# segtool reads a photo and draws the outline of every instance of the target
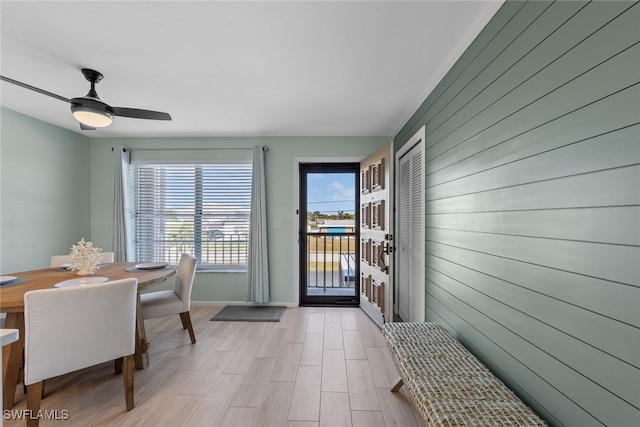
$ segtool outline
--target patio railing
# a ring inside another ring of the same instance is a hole
[[[248,236],[239,234],[237,235],[228,235],[212,240],[204,240],[197,242],[190,240],[182,240],[172,239],[151,241],[140,247],[139,252],[139,256],[141,260],[162,261],[173,264],[177,264],[182,254],[187,253],[192,254],[198,258],[200,265],[223,266],[227,266],[246,265],[248,260]]]
[[[307,286],[314,288],[342,288],[355,286],[356,259],[356,246],[355,233],[343,232],[333,232],[331,233],[313,233],[307,234]]]

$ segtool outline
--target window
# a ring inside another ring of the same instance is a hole
[[[198,269],[246,271],[247,264],[251,197],[251,164],[237,163],[218,164],[133,164],[130,168],[130,189],[133,225],[131,236],[135,261],[161,261],[177,264],[182,253],[190,253],[198,259]]]

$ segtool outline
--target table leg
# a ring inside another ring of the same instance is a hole
[[[139,291],[137,297],[136,320],[136,342],[134,360],[136,369],[143,369],[148,366],[149,362],[148,349],[150,345],[147,340],[142,311],[141,301]]]
[[[8,313],[5,322],[5,327],[9,329],[18,329],[20,338],[16,341],[7,345],[2,348],[2,364],[3,386],[3,410],[13,409],[16,389],[18,382],[19,374],[24,346],[24,336],[25,332],[24,313]]]

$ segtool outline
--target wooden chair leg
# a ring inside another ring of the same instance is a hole
[[[132,410],[134,407],[134,359],[133,355],[129,355],[122,358],[123,375],[125,396],[127,412],[128,411]]]
[[[26,425],[29,427],[39,427],[39,419],[37,415],[40,410],[42,397],[44,388],[43,387],[44,383],[42,381],[27,386],[27,408],[28,412]],[[33,414],[37,416],[32,418],[29,414]]]
[[[124,358],[118,358],[114,360],[114,366],[115,374],[118,375],[122,373],[123,359]]]
[[[27,394],[27,387],[24,381],[24,377],[25,357],[25,352],[23,348],[22,353],[22,358],[20,372],[19,376],[20,376],[19,382],[20,380],[23,384],[23,392],[26,396]]]
[[[192,345],[196,343],[196,339],[194,331],[192,325],[190,317],[190,313],[188,311],[186,312],[180,313],[180,317],[184,328],[188,330]]]
[[[25,383],[24,378],[25,370],[24,372],[25,362],[25,352],[23,348],[22,353],[22,366],[20,370],[20,380],[23,384],[23,391],[24,395],[27,395],[27,386]],[[45,380],[43,380],[42,383],[42,390],[41,394],[43,400],[45,396]]]
[[[400,378],[395,385],[391,388],[391,392],[398,392],[404,384],[402,378]]]
[[[24,375],[22,380],[23,384],[23,391],[24,395],[27,395],[28,391],[28,387],[27,386],[24,382]],[[42,383],[42,387],[41,398],[44,399],[45,395],[45,380],[43,380]]]
[[[180,313],[180,318],[183,328],[183,329],[187,329],[188,327],[187,321],[186,321],[184,316],[182,315],[186,313],[188,314],[188,312],[183,312],[185,313]]]

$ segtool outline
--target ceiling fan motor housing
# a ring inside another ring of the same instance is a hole
[[[85,97],[72,98],[70,101],[72,114],[80,123],[93,128],[97,128],[109,126],[112,122],[114,117],[113,111],[109,105],[101,101],[95,89],[95,84],[102,80],[103,76],[100,72],[84,67],[81,71],[84,76],[91,84],[91,88]]]

